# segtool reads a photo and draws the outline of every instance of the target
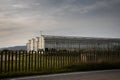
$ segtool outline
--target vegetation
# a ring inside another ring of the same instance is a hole
[[[113,69],[120,69],[120,52],[116,50],[117,51],[101,51],[95,50],[97,51],[78,51],[80,52],[74,51],[57,51],[51,52],[53,51],[41,52],[29,52],[29,53],[25,51],[15,52],[17,51],[11,51],[1,52],[0,55],[0,78],[15,77],[24,76],[33,75],[46,74],[59,73],[64,72],[81,71],[96,70]]]
[[[105,70],[116,69],[120,69],[120,63],[106,63],[102,62],[104,63],[83,63],[74,65],[70,65],[62,68],[60,69],[53,69],[38,71],[40,70],[36,71],[32,71],[26,72],[28,71],[16,72],[4,73],[0,74],[0,78],[6,78],[17,77],[24,76],[39,75],[48,74],[63,73],[69,72],[84,71],[99,70]]]

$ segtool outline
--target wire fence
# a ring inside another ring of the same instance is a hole
[[[0,54],[0,73],[18,72],[22,72],[26,71],[24,72],[35,71],[40,71],[54,69],[60,69],[65,67],[68,66],[76,64],[87,63],[93,63],[108,62],[113,63],[120,62],[120,50],[112,50],[114,49],[110,50],[111,49],[104,50],[100,50],[96,49],[98,50],[87,50],[71,51],[62,50],[56,51],[28,51],[30,52],[24,51],[1,51]]]

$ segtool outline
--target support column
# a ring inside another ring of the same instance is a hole
[[[33,51],[36,51],[36,41],[33,37],[32,42],[33,40]]]
[[[34,38],[32,39],[33,45],[33,51],[35,51],[35,39]]]
[[[30,50],[30,43],[28,42],[27,44],[26,42],[27,52],[31,51]]]
[[[37,38],[37,42],[36,40],[37,46],[37,52],[40,48],[40,41],[38,36]]]
[[[31,52],[33,49],[33,45],[32,40],[29,40],[29,48]]]

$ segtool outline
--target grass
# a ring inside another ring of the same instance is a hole
[[[74,71],[84,71],[95,70],[99,70],[112,69],[120,69],[120,62],[118,63],[112,63],[106,62],[103,62],[99,63],[85,63],[77,64],[66,67],[66,69],[68,69]]]
[[[25,71],[20,72],[16,72],[4,73],[0,74],[0,78],[3,79],[1,78],[6,78],[19,77],[24,76],[39,75],[49,74],[62,73],[69,72],[84,71],[99,70],[105,70],[116,69],[120,69],[120,63],[109,63],[103,62],[101,63],[84,63],[72,65],[67,66],[60,69],[53,69],[38,71],[30,71],[26,72],[28,71],[23,72]]]
[[[82,55],[83,57],[81,58],[81,54],[71,53],[66,53],[68,54],[62,53],[56,54],[46,53],[45,55],[43,54],[37,54],[39,53],[34,54],[30,54],[26,55],[26,54],[21,55],[11,54],[2,54],[4,55],[15,56],[16,59],[18,58],[18,60],[13,60],[0,61],[0,67],[1,67],[1,61],[2,63],[2,67],[2,72],[0,72],[0,78],[18,77],[22,76],[39,75],[45,74],[60,73],[66,72],[81,71],[97,70],[112,69],[120,69],[120,55],[114,55],[114,53],[111,54],[113,55],[102,53],[98,52],[96,56],[94,52],[94,56],[93,57],[93,53],[87,53],[87,55],[85,54],[86,56]],[[83,58],[86,60],[82,60]],[[85,59],[86,57],[88,58],[86,59]]]
[[[79,56],[69,56],[71,57],[65,56],[59,56],[55,55],[53,56],[43,55],[39,57],[37,56],[39,55],[32,55],[26,56],[20,55],[20,57],[18,56],[20,59],[21,60],[10,60],[2,61],[2,72],[12,72],[16,71],[15,72],[23,70],[24,71],[30,71],[37,70],[41,71],[42,68],[42,70],[47,69],[47,70],[50,69],[57,69],[61,68],[65,66],[67,66],[71,64],[74,64],[79,63]]]

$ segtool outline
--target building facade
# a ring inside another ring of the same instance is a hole
[[[26,43],[27,49],[28,51],[32,51],[45,50],[54,50],[52,49],[57,50],[73,50],[88,49],[109,49],[107,48],[111,49],[115,48],[115,47],[120,45],[120,39],[116,38],[117,39],[113,38],[98,38],[86,37],[82,37],[66,36],[57,36],[45,35],[41,35],[41,36],[34,39],[34,38],[28,41],[27,45]]]

